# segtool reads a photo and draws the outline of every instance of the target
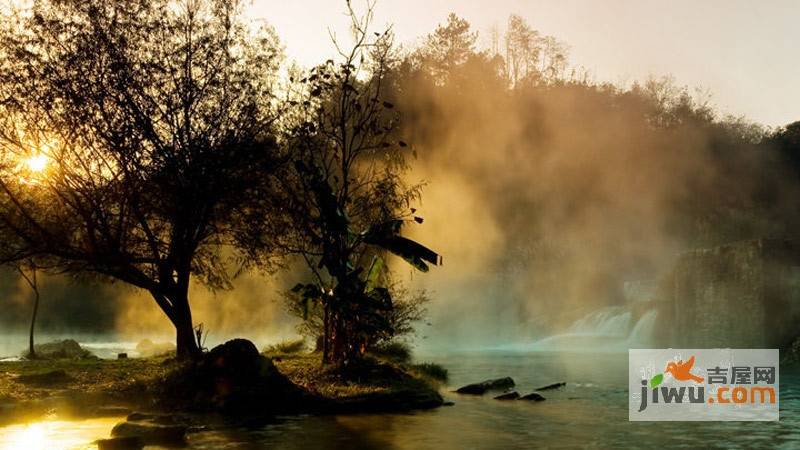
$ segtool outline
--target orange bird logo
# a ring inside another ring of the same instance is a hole
[[[681,360],[676,363],[672,361],[667,364],[665,372],[671,373],[676,380],[683,381],[687,381],[691,380],[701,384],[705,379],[690,373],[695,361],[695,357],[693,356],[685,362]]]

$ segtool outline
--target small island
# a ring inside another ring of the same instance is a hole
[[[192,425],[217,423],[221,413],[226,419],[226,427],[237,421],[268,420],[276,415],[297,414],[338,414],[372,412],[398,412],[439,407],[444,403],[439,391],[447,376],[446,370],[433,364],[411,364],[407,355],[387,354],[367,354],[351,364],[339,366],[321,366],[321,353],[305,351],[301,341],[273,346],[260,354],[249,340],[235,339],[212,349],[201,360],[181,361],[172,354],[142,358],[127,358],[104,360],[88,355],[0,363],[0,422],[5,414],[35,419],[58,407],[62,415],[79,417],[127,417],[113,434],[120,438],[138,437],[145,444],[167,440],[181,442]],[[166,425],[157,421],[169,421],[168,435],[151,436],[153,429],[163,433]],[[156,423],[141,423],[157,417]]]

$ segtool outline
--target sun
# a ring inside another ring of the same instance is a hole
[[[48,158],[43,154],[38,154],[33,156],[32,156],[25,160],[25,166],[32,172],[36,173],[44,171],[47,167],[48,163]]]

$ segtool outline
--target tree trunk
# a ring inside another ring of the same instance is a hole
[[[348,358],[349,338],[346,321],[341,312],[336,312],[332,314],[330,339],[329,348],[329,363],[340,363],[345,362]]]
[[[34,335],[36,319],[37,317],[40,299],[40,295],[38,290],[38,286],[33,288],[35,296],[34,301],[34,306],[30,325],[29,340],[29,358],[36,358],[35,348],[34,341]]]
[[[187,295],[178,295],[173,301],[173,323],[176,329],[176,341],[177,357],[180,359],[192,359],[200,357],[202,354],[194,332],[192,317]]]
[[[35,324],[38,312],[40,298],[40,294],[38,289],[37,270],[36,266],[30,263],[29,267],[30,271],[30,275],[27,275],[24,269],[24,266],[17,266],[17,271],[27,283],[34,293],[34,305],[31,319],[29,335],[29,346],[28,359],[36,359],[34,340]]]
[[[180,294],[166,295],[156,291],[151,291],[152,296],[170,320],[176,331],[176,345],[177,357],[180,359],[195,359],[203,355],[195,336],[190,306],[189,307],[188,296],[186,292]]]
[[[202,353],[197,342],[191,320],[185,321],[185,320],[174,324],[176,329],[176,339],[177,357],[180,359],[194,359],[200,357]]]
[[[331,362],[330,357],[330,305],[326,302],[324,306],[323,319],[323,334],[322,341],[323,363],[327,364]]]

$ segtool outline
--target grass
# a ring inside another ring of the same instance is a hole
[[[339,399],[351,396],[373,393],[383,391],[386,387],[380,385],[354,382],[342,377],[337,368],[321,365],[321,355],[317,353],[297,353],[284,356],[266,355],[273,357],[273,361],[279,371],[288,377],[291,381],[312,393],[328,398]]]
[[[149,384],[165,375],[174,365],[163,358],[151,358],[149,359],[103,360],[36,360],[12,362],[0,362],[0,398],[9,401],[37,400],[55,393],[67,395],[86,395],[101,394],[122,399],[129,398],[132,393],[140,393],[146,390]]]
[[[391,361],[400,364],[408,364],[411,359],[411,349],[409,345],[401,342],[387,342],[379,345],[369,350],[370,354],[380,359]]]
[[[268,355],[283,355],[299,353],[307,349],[305,339],[300,338],[295,340],[287,340],[268,346],[261,352]]]
[[[445,383],[448,379],[448,373],[446,368],[434,363],[429,363],[411,364],[412,354],[410,345],[400,342],[389,342],[380,345],[370,350],[369,354],[379,360],[387,361],[396,364],[417,375],[438,383]]]
[[[445,383],[448,379],[448,372],[446,368],[434,363],[423,363],[419,364],[410,365],[410,369],[425,377],[432,379],[440,383]]]
[[[346,366],[324,366],[320,364],[321,357],[320,353],[296,353],[298,354],[280,356],[272,355],[274,363],[280,372],[287,376],[294,383],[315,394],[332,399],[341,399],[372,394],[385,393],[407,389],[425,388],[436,389],[446,375],[447,370],[433,364],[407,365],[369,355],[363,361]]]

